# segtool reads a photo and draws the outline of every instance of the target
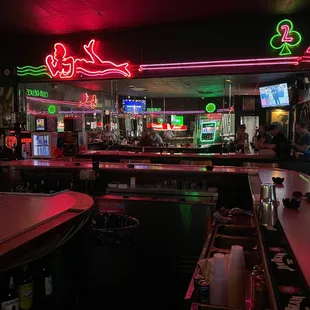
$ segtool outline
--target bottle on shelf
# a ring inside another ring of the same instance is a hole
[[[0,303],[0,309],[3,310],[18,310],[19,308],[19,299],[18,292],[15,286],[14,287],[14,282],[13,277],[10,277],[9,282],[9,286],[5,289],[0,298],[1,302]]]
[[[35,284],[36,293],[34,301],[35,307],[35,309],[40,309],[44,310],[53,309],[53,303],[52,299],[53,293],[52,272],[51,271],[46,265],[46,263],[39,268],[39,272],[36,278]]]
[[[45,181],[42,179],[40,183],[40,193],[45,193],[46,191],[45,185]]]
[[[32,309],[33,303],[33,279],[31,275],[29,274],[27,265],[24,265],[23,268],[21,277],[20,282],[18,287],[19,297],[19,309],[22,310],[28,310]]]
[[[72,192],[74,189],[74,179],[72,178],[69,185],[69,188]]]

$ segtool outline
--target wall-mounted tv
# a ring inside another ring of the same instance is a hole
[[[124,113],[133,114],[140,114],[145,112],[146,108],[146,100],[125,99],[124,99],[123,100],[122,102],[123,106],[123,111]]]
[[[284,84],[279,84],[262,87],[259,88],[261,102],[261,106],[264,108],[275,107],[275,108],[280,107],[289,106],[289,98],[288,87],[287,83],[282,83]]]
[[[171,124],[173,125],[177,125],[182,126],[183,124],[183,116],[175,115],[171,115]]]

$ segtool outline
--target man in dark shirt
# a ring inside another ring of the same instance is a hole
[[[268,144],[264,145],[264,148],[273,149],[276,153],[277,157],[281,160],[287,159],[290,155],[290,144],[288,140],[283,133],[279,131],[278,127],[275,125],[270,125],[269,128],[269,133],[272,137],[272,139],[271,144]]]
[[[298,138],[296,142],[295,143],[293,142],[292,144],[297,152],[301,152],[302,153],[306,151],[310,146],[310,134],[308,131],[307,126],[305,123],[301,122],[296,122],[295,125],[295,131],[298,136]]]

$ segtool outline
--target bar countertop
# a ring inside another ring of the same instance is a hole
[[[78,215],[90,209],[93,205],[93,199],[87,195],[75,192],[67,191],[52,195],[36,195],[12,193],[0,193],[0,256],[18,247],[23,245],[39,236],[72,219]]]
[[[291,198],[293,191],[300,191],[304,194],[310,191],[310,177],[304,174],[298,172],[278,169],[258,168],[226,167],[225,166],[215,167],[213,171],[206,171],[205,166],[173,165],[147,164],[135,164],[133,168],[128,168],[127,164],[117,163],[100,163],[100,170],[111,170],[115,171],[128,170],[136,170],[148,172],[152,171],[156,171],[192,173],[229,173],[248,174],[252,191],[253,197],[259,193],[260,183],[258,185],[257,179],[264,183],[272,183],[272,177],[284,177],[284,184],[276,187],[277,198],[280,202],[278,210],[278,215],[287,239],[303,273],[309,287],[310,287],[310,266],[309,262],[310,256],[310,202],[303,199],[299,210],[293,210],[284,208],[282,202],[282,198]],[[81,162],[79,166],[74,166],[74,162],[60,161],[34,160],[25,160],[23,161],[1,162],[1,166],[10,166],[16,168],[51,168],[84,169],[91,169],[91,163]],[[68,209],[78,206],[84,201],[84,209],[92,206],[92,199],[87,196],[76,193],[69,193],[74,196],[75,202],[70,199]],[[10,209],[4,204],[8,198],[0,195],[0,213]],[[4,223],[1,221],[6,221],[1,213],[0,222],[1,227]],[[26,200],[20,199],[21,203],[25,204]],[[1,232],[0,237],[3,238]],[[31,200],[28,200],[29,205]],[[56,207],[61,209],[61,206]]]
[[[275,158],[275,153],[271,150],[261,150],[257,153],[252,150],[250,153],[222,153],[224,154],[216,153],[182,153],[177,151],[177,149],[172,152],[173,153],[162,151],[164,152],[141,152],[119,151],[99,150],[87,151],[79,153],[82,157],[103,156],[117,156],[121,158],[124,157],[131,157],[135,158],[144,157],[150,158],[157,157],[168,157],[184,159],[189,158],[198,158],[207,160],[214,158],[230,158],[245,159],[245,160],[250,158],[255,159],[264,159]]]

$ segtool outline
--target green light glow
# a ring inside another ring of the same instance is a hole
[[[191,219],[191,210],[192,206],[189,204],[180,204],[180,211],[183,224],[184,229],[187,231],[190,229]]]
[[[209,103],[207,104],[205,110],[206,108],[206,112],[211,113],[213,113],[216,109],[216,105],[213,103]]]
[[[292,53],[291,49],[298,46],[301,42],[302,41],[302,37],[301,35],[298,31],[294,30],[294,26],[291,20],[288,19],[284,19],[277,24],[276,31],[277,32],[270,40],[270,46],[275,50],[280,50],[280,51],[279,55],[282,56],[291,55]]]
[[[56,109],[55,105],[50,105],[48,108],[48,113],[51,114],[55,114],[56,113]]]

